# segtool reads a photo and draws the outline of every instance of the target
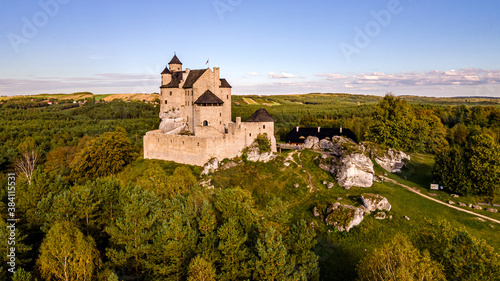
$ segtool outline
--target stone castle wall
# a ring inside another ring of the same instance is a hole
[[[192,165],[202,166],[212,158],[216,158],[220,160],[240,156],[243,150],[254,142],[258,134],[265,133],[270,137],[273,151],[276,151],[276,141],[274,135],[274,122],[239,122],[235,123],[230,123],[227,134],[222,133],[211,127],[196,126],[196,136],[180,135],[172,135],[164,134],[159,130],[147,132],[144,138],[144,159],[157,159],[177,162]]]

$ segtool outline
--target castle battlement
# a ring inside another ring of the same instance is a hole
[[[182,64],[176,55],[175,55],[161,74],[162,85],[160,87],[160,116],[162,120],[159,130],[147,132],[144,138],[144,159],[159,159],[194,165],[202,166],[212,158],[222,159],[240,156],[244,148],[250,146],[259,134],[267,134],[271,142],[272,151],[276,152],[276,141],[274,135],[274,120],[265,109],[259,109],[245,122],[241,122],[241,118],[237,117],[235,123],[231,119],[231,87],[227,80],[220,78],[220,68],[216,67],[204,69],[183,69]]]

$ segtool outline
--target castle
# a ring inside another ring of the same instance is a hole
[[[266,134],[270,140],[272,152],[276,152],[276,141],[274,135],[274,120],[265,109],[259,109],[245,122],[241,122],[241,117],[236,117],[235,123],[231,119],[231,86],[226,80],[220,78],[220,67],[192,70],[187,68],[183,71],[182,64],[176,55],[175,55],[161,74],[160,101],[160,116],[162,120],[159,129],[147,132],[144,138],[144,159],[158,159],[193,165],[202,166],[214,157],[219,160],[240,156],[245,148],[250,146],[259,134]]]

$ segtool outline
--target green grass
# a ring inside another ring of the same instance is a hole
[[[100,94],[98,95],[94,95],[95,101],[99,101],[113,94]]]
[[[319,153],[306,150],[301,152],[300,160],[296,152],[293,157],[298,164],[302,162],[303,168],[293,163],[288,167],[283,166],[283,161],[289,152],[284,152],[274,161],[267,163],[248,162],[226,170],[217,171],[213,176],[213,183],[216,188],[227,188],[238,186],[251,191],[259,207],[264,209],[273,198],[278,197],[286,204],[293,220],[304,219],[309,223],[314,222],[318,237],[318,244],[315,251],[319,256],[322,280],[353,280],[356,276],[356,265],[362,257],[389,240],[397,233],[412,236],[416,235],[426,220],[448,220],[454,228],[464,228],[474,236],[484,239],[498,251],[500,244],[499,225],[489,222],[481,222],[473,216],[426,199],[398,185],[390,183],[375,183],[370,188],[353,188],[346,190],[336,184],[335,178],[329,173],[320,169],[317,165]],[[365,215],[363,222],[348,233],[339,233],[334,227],[328,226],[319,218],[312,215],[313,206],[333,204],[341,196],[340,203],[361,206],[360,195],[363,193],[374,193],[387,197],[392,206],[391,211],[387,213],[393,219],[377,220],[371,215]],[[411,165],[400,174],[390,174],[389,177],[411,186],[417,186],[427,193],[433,161],[430,155],[417,154],[412,157]],[[335,183],[334,188],[328,190],[322,181]],[[310,193],[308,172],[312,177],[311,182],[316,189]],[[494,213],[478,212],[493,217]],[[377,172],[382,172],[380,167],[376,167]],[[300,184],[297,189],[294,184]],[[411,219],[405,220],[405,215]]]

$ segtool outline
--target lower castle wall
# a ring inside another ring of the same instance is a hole
[[[204,127],[198,136],[178,135],[171,135],[163,134],[160,130],[148,131],[144,137],[144,159],[157,159],[177,162],[192,165],[202,166],[214,157],[220,160],[227,158],[233,158],[241,155],[243,149],[252,144],[259,133],[267,133],[271,138],[271,143],[272,151],[276,152],[276,141],[274,135],[274,126],[273,122],[244,122],[239,124],[231,123],[228,134],[223,134],[214,130],[209,130],[210,127]]]

